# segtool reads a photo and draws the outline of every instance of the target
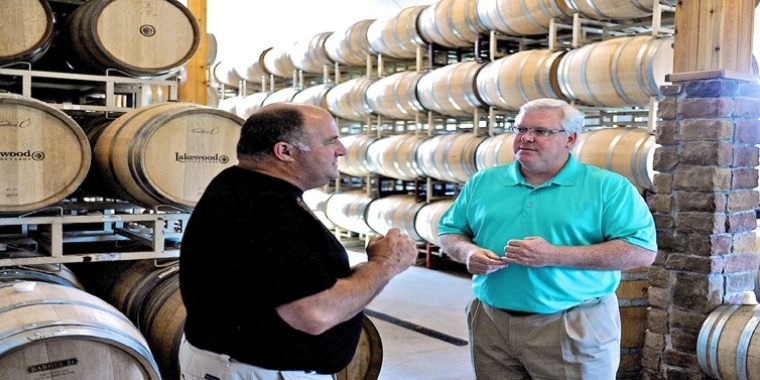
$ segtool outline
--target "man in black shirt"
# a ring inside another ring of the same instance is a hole
[[[362,327],[363,310],[394,276],[408,268],[417,254],[414,242],[395,228],[370,240],[366,249],[369,261],[351,269],[345,249],[302,202],[302,191],[324,185],[338,176],[337,157],[346,154],[333,117],[321,108],[305,105],[278,103],[263,108],[249,118],[243,126],[238,146],[238,165],[224,170],[210,183],[193,211],[184,234],[180,256],[180,290],[187,313],[184,339],[180,349],[180,364],[184,379],[250,379],[327,378],[346,367],[356,350]]]

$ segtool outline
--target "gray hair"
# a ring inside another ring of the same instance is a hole
[[[515,125],[519,124],[524,116],[525,112],[529,110],[550,109],[560,109],[563,114],[563,118],[561,122],[561,126],[565,131],[566,136],[572,133],[580,135],[582,131],[585,115],[579,110],[562,100],[544,98],[542,99],[532,100],[521,107],[515,119]]]
[[[309,151],[309,136],[305,129],[305,120],[303,115],[297,107],[283,103],[266,106],[249,117],[244,124],[241,130],[241,135],[237,145],[237,152],[239,156],[244,156],[257,161],[265,160],[271,155],[274,145],[280,142],[286,142],[296,147],[303,152]]]

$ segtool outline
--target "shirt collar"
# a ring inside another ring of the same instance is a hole
[[[557,185],[572,186],[576,183],[578,177],[577,174],[580,167],[580,163],[575,158],[571,152],[567,161],[561,170],[552,178],[541,186]],[[506,174],[505,183],[506,186],[512,186],[521,185],[534,186],[527,182],[519,169],[520,167],[519,161],[515,160]]]

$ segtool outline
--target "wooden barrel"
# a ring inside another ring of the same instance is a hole
[[[226,98],[221,100],[217,108],[221,110],[225,111],[234,115],[239,115],[238,106],[242,104],[245,97],[239,96],[233,96],[235,97]]]
[[[359,21],[349,26],[346,30],[339,32],[335,32],[326,39],[325,44],[325,50],[330,60],[349,66],[366,66],[367,62],[367,57],[372,54],[369,44],[367,33],[369,26],[376,20],[372,19],[368,19]]]
[[[379,234],[386,234],[390,228],[398,228],[411,239],[417,241],[423,240],[417,233],[414,225],[417,214],[420,209],[425,204],[422,202],[418,202],[415,196],[403,194],[404,195],[393,195],[382,198],[376,199],[369,204],[366,215],[367,223],[372,230]]]
[[[359,177],[371,175],[373,171],[368,158],[368,149],[371,144],[378,139],[377,137],[364,134],[356,134],[352,135],[347,135],[340,138],[341,143],[345,146],[348,154],[338,157],[338,168],[341,173]]]
[[[65,19],[67,40],[71,47],[67,58],[74,67],[104,75],[106,69],[116,69],[137,77],[146,77],[157,76],[174,72],[187,62],[195,53],[200,43],[200,29],[195,17],[187,8],[177,1],[163,0],[110,0],[87,2],[77,8]]]
[[[184,333],[184,325],[187,313],[179,289],[179,275],[175,272],[163,281],[146,297],[141,309],[138,326],[148,342],[162,375],[162,380],[181,380],[178,356],[181,339]]]
[[[653,185],[654,172],[653,165],[655,148],[658,146],[653,135],[644,128],[604,128],[582,132],[572,150],[578,161],[613,171],[626,177],[640,190],[648,189],[652,191]]]
[[[107,301],[128,317],[142,331],[142,323],[139,318],[143,304],[147,296],[157,288],[162,282],[178,273],[179,267],[178,261],[174,261],[157,266],[154,260],[148,259],[134,261],[131,265],[123,270],[118,279],[111,288]]]
[[[424,175],[418,165],[416,157],[416,152],[423,140],[413,134],[400,134],[381,138],[371,143],[367,150],[367,158],[370,167],[375,174],[402,180],[414,180]]]
[[[119,380],[161,379],[158,368],[145,340],[132,323],[120,312],[104,301],[81,290],[61,285],[30,282],[0,285],[0,363],[3,378],[18,380],[33,380],[54,378],[58,380],[100,380],[105,378]]]
[[[49,283],[76,288],[81,290],[85,290],[83,285],[76,276],[69,268],[62,264],[52,265],[54,264],[28,264],[26,265],[0,268],[0,282],[4,283],[13,282],[24,282],[28,281]]]
[[[558,67],[558,81],[562,92],[567,98],[578,100],[589,105],[614,107],[633,106],[648,106],[650,97],[661,96],[659,87],[665,84],[665,75],[672,72],[673,62],[673,37],[657,38],[650,36],[638,36],[634,37],[620,37],[587,45],[570,51],[563,56]]]
[[[415,120],[416,113],[425,111],[417,96],[416,90],[418,82],[424,74],[420,72],[410,71],[403,71],[380,79],[370,85],[366,91],[367,102],[374,113],[400,120]]]
[[[367,117],[371,116],[373,111],[368,102],[366,91],[371,84],[378,80],[378,78],[362,77],[349,80],[339,84],[334,87],[328,92],[326,97],[328,108],[334,116],[345,119],[365,122]]]
[[[472,116],[476,108],[485,108],[486,104],[481,100],[476,88],[476,78],[480,69],[484,67],[486,63],[479,63],[475,61],[469,61],[452,64],[432,70],[421,77],[417,86],[417,95],[422,106],[426,109],[443,115],[456,116]]]
[[[728,380],[737,380],[741,379],[754,380],[760,379],[760,329],[758,325],[760,321],[760,305],[721,305],[711,312],[703,323],[698,336],[697,345],[697,358],[703,372],[712,378]]]
[[[220,61],[214,65],[211,72],[212,74],[212,79],[218,83],[231,87],[236,88],[240,87],[240,82],[244,78],[238,73],[233,64],[226,61]]]
[[[243,79],[252,83],[262,83],[262,77],[268,76],[268,74],[262,67],[260,59],[260,53],[252,55],[254,56],[249,55],[245,58],[241,58],[233,64],[235,72]]]
[[[319,84],[304,89],[299,92],[293,97],[291,102],[297,104],[307,104],[322,108],[329,111],[327,101],[327,93],[336,85],[332,84]]]
[[[206,33],[207,39],[207,60],[206,62],[208,67],[210,67],[216,62],[218,50],[218,45],[216,37],[213,33]]]
[[[617,378],[640,378],[642,368],[641,359],[647,322],[648,292],[649,285],[648,278],[648,266],[622,271],[620,284],[616,291],[621,319],[621,331],[620,362],[617,374]]]
[[[0,15],[0,35],[3,41],[0,45],[0,65],[16,62],[26,62],[33,63],[43,56],[51,47],[54,36],[54,16],[47,0],[8,0],[3,2],[3,9]]]
[[[326,200],[332,195],[321,188],[315,188],[304,191],[302,197],[303,201],[324,225],[331,230],[335,228],[335,225],[325,216]]]
[[[578,13],[588,18],[595,19],[611,20],[618,19],[631,19],[651,16],[653,12],[655,0],[564,0],[571,11],[566,14],[571,16],[574,13]]]
[[[328,56],[325,47],[325,40],[334,32],[323,32],[315,35],[311,38],[307,40],[299,40],[289,49],[290,57],[295,67],[306,72],[323,74],[325,65],[331,66],[333,63]]]
[[[289,54],[289,46],[287,47],[279,46],[281,47],[275,47],[265,50],[262,54],[260,60],[264,70],[271,74],[279,77],[290,78],[294,77],[295,66],[294,66]]]
[[[504,164],[515,162],[515,154],[512,147],[513,135],[511,132],[505,132],[488,137],[478,145],[475,155],[475,163],[477,170],[481,170],[492,167]]]
[[[438,239],[438,223],[443,214],[453,204],[454,200],[452,199],[446,199],[425,204],[418,212],[415,222],[415,229],[418,235],[420,236],[429,243],[440,246],[440,243]]]
[[[488,31],[477,15],[477,0],[442,0],[425,8],[418,17],[418,27],[420,34],[424,41],[451,48],[460,47],[473,47],[478,35]]]
[[[268,92],[258,92],[246,96],[235,105],[235,114],[243,119],[247,119],[254,113],[263,107],[263,104],[267,97],[272,94]]]
[[[82,129],[72,118],[61,111],[35,99],[19,95],[0,93],[0,174],[0,212],[26,212],[46,207],[62,200],[76,190],[84,180],[89,170],[92,159],[91,149],[87,137]]]
[[[487,136],[476,136],[471,133],[453,133],[449,134],[434,136],[423,141],[417,149],[416,158],[419,167],[424,176],[433,178],[448,182],[463,183],[477,171],[475,163],[475,155],[477,148]]]
[[[291,86],[291,87],[284,88],[276,91],[265,98],[262,103],[262,107],[272,104],[277,103],[291,103],[295,96],[301,91],[301,87],[295,87]]]
[[[379,333],[370,319],[365,316],[363,323],[362,331],[357,349],[351,361],[346,368],[334,375],[336,380],[377,380],[382,366],[383,356],[383,352],[382,341]]]
[[[420,14],[428,5],[406,7],[397,14],[392,17],[376,20],[372,22],[367,31],[367,36],[371,50],[375,53],[397,58],[415,58],[417,55],[417,47],[426,45],[418,31],[417,24],[418,18]]]
[[[530,101],[543,98],[566,99],[561,91],[557,78],[557,70],[562,56],[566,53],[562,51],[557,52],[546,49],[528,50],[515,53],[486,64],[476,77],[478,93],[485,103],[500,109],[511,111],[517,111],[521,106]]]
[[[564,1],[544,0],[525,0],[521,1],[499,0],[478,0],[477,11],[479,17],[488,30],[495,30],[505,34],[518,36],[544,34],[549,32],[550,19],[554,18],[564,22],[572,21],[572,12]]]
[[[366,224],[366,213],[367,207],[373,199],[363,190],[351,190],[344,192],[334,193],[327,199],[325,207],[325,215],[332,223],[341,228],[346,230],[363,234],[368,234],[372,233],[372,229]]]
[[[100,174],[111,189],[125,200],[148,207],[170,205],[188,208],[194,207],[211,179],[224,169],[237,163],[236,146],[244,120],[230,113],[191,103],[162,103],[136,109],[124,114],[109,125],[95,144],[95,162]]]

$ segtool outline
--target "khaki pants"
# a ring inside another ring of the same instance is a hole
[[[620,344],[621,326],[617,298],[614,294],[603,298],[590,300],[570,309],[553,314],[543,314],[517,315],[482,303],[477,298],[473,299],[467,309],[471,357],[477,380],[500,379],[542,379],[547,380],[570,379],[608,380],[615,379],[620,359]]]
[[[314,374],[301,371],[281,371],[262,368],[235,361],[228,356],[200,349],[191,345],[183,336],[179,350],[179,358],[182,380],[334,380],[332,375]]]

